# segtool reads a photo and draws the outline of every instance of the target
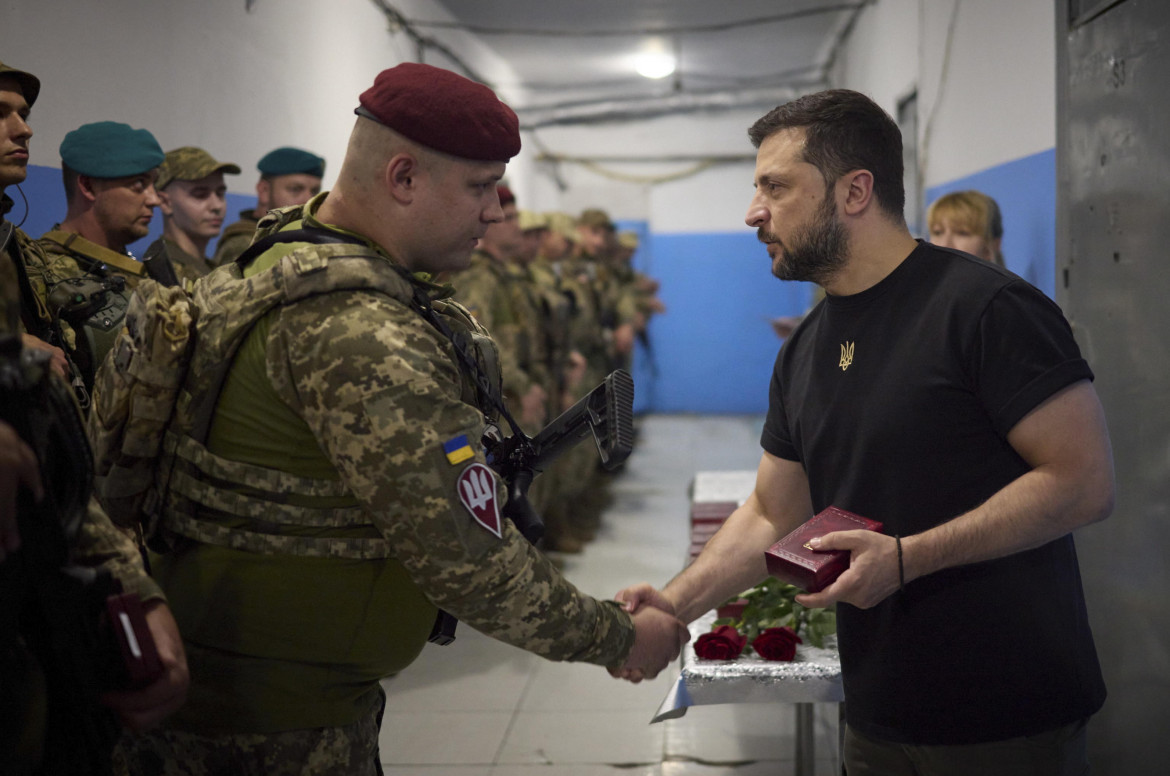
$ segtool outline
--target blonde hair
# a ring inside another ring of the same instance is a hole
[[[961,228],[982,236],[988,244],[993,244],[1003,236],[1002,212],[994,199],[976,190],[968,190],[945,194],[930,205],[928,212],[928,230],[933,231],[933,227],[939,222],[946,220]],[[995,249],[995,263],[1004,266],[1004,258],[998,244]]]

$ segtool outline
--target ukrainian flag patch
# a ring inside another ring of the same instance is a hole
[[[469,443],[466,435],[460,435],[449,440],[443,444],[443,449],[449,463],[453,465],[474,457],[474,452]]]

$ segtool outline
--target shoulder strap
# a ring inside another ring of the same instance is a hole
[[[168,255],[163,238],[159,238],[147,251],[143,257],[142,263],[146,270],[148,275],[162,285],[176,287],[182,285],[177,276]]]
[[[130,257],[94,243],[76,233],[68,233],[58,230],[53,230],[44,234],[43,239],[47,239],[60,245],[66,249],[133,275],[141,276],[147,273],[143,264]]]
[[[418,284],[410,277],[406,270],[390,262],[391,267],[408,281],[412,294],[411,305],[425,320],[442,334],[453,346],[460,367],[464,372],[509,423],[515,434],[524,436],[523,432],[495,391],[491,388],[489,379],[479,368],[475,360],[466,351],[464,346],[433,308],[429,299]],[[317,244],[344,243],[366,246],[364,241],[338,232],[314,227],[305,227],[300,229],[275,232],[255,242],[236,260],[241,269],[263,252],[278,243],[305,242]]]

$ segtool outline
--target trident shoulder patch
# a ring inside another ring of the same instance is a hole
[[[476,522],[499,538],[503,538],[499,506],[496,496],[495,480],[491,470],[483,464],[476,462],[465,468],[459,477],[456,485],[460,500]]]

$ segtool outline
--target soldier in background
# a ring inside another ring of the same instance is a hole
[[[385,699],[379,681],[411,664],[429,637],[437,606],[491,636],[552,659],[647,667],[653,675],[676,657],[687,632],[666,615],[628,616],[620,607],[583,595],[501,515],[502,485],[486,464],[481,441],[487,422],[496,420],[499,378],[490,376],[493,347],[482,327],[427,276],[466,267],[476,240],[503,217],[495,187],[520,145],[518,120],[488,88],[443,69],[408,62],[382,72],[363,95],[337,187],[302,206],[274,212],[262,224],[251,260],[213,273],[197,287],[208,294],[260,287],[276,265],[286,278],[323,283],[360,261],[363,287],[325,291],[275,308],[255,322],[225,309],[224,327],[248,329],[219,390],[202,361],[217,361],[227,345],[213,336],[199,337],[184,389],[200,413],[180,412],[170,427],[179,438],[185,482],[175,483],[162,509],[160,538],[173,544],[154,566],[183,630],[194,679],[186,706],[163,730],[135,739],[131,772],[142,774],[271,773],[359,776],[378,772],[379,722]],[[294,242],[268,242],[277,232]]]
[[[513,262],[513,272],[520,287],[526,294],[535,313],[532,332],[534,358],[541,364],[548,401],[548,415],[550,420],[573,405],[585,370],[585,358],[572,348],[570,339],[573,311],[572,298],[562,290],[560,279],[548,264],[537,260],[549,222],[544,215],[521,209],[518,220],[523,239],[521,249]],[[573,468],[583,460],[586,467],[592,465],[593,450],[591,445],[580,445],[555,461],[533,484],[533,505],[544,518],[545,532],[542,548],[557,552],[578,553],[585,543],[573,528],[571,497],[576,488],[572,481],[581,477]]]
[[[618,280],[632,294],[634,307],[636,311],[634,321],[635,332],[640,338],[644,336],[650,318],[654,315],[664,313],[666,309],[657,293],[661,285],[656,279],[633,268],[633,259],[639,247],[639,237],[635,231],[623,231],[618,234],[613,264],[614,272]]]
[[[27,174],[28,146],[33,132],[27,122],[28,114],[39,93],[40,81],[32,75],[7,66],[0,62],[0,183],[0,250],[11,258],[14,277],[10,282],[6,277],[4,286],[17,290],[18,298],[15,309],[19,309],[22,343],[24,347],[43,350],[49,353],[53,370],[66,379],[72,370],[68,355],[77,347],[74,331],[50,312],[48,305],[49,288],[60,279],[48,267],[43,251],[21,230],[5,220],[14,203],[3,189],[22,183]]]
[[[548,266],[559,275],[560,262],[570,256],[573,251],[577,236],[575,219],[567,213],[559,212],[544,213],[544,219],[547,225],[547,229],[541,233],[541,243],[537,258],[541,264]]]
[[[586,354],[594,368],[606,373],[615,367],[628,368],[634,347],[634,310],[632,301],[614,277],[612,263],[617,247],[615,226],[606,211],[595,208],[585,209],[577,220],[578,240],[575,256],[574,269],[590,289],[597,309],[597,316],[605,342],[604,349],[592,355]]]
[[[279,147],[262,157],[257,166],[261,176],[256,185],[257,207],[240,212],[240,220],[228,226],[220,237],[212,262],[215,267],[234,260],[251,244],[258,222],[269,210],[304,204],[321,191],[325,162],[323,158],[305,150],[291,147]]]
[[[43,235],[39,242],[47,256],[50,269],[61,279],[85,278],[92,281],[86,292],[92,303],[62,312],[77,334],[77,361],[87,388],[91,388],[97,367],[117,337],[129,298],[129,291],[146,273],[145,266],[128,252],[127,245],[147,235],[158,199],[155,185],[157,170],[165,155],[151,132],[115,122],[105,121],[83,125],[67,134],[60,146],[67,211],[65,219]]]
[[[6,392],[0,402],[0,656],[0,762],[5,773],[28,774],[51,762],[78,773],[108,768],[108,753],[102,742],[84,741],[107,755],[107,762],[85,762],[82,751],[70,751],[85,738],[78,729],[60,730],[62,716],[76,711],[86,718],[77,726],[92,730],[98,726],[82,687],[67,687],[67,710],[54,705],[62,696],[54,689],[55,676],[46,676],[48,655],[30,652],[26,617],[15,618],[13,604],[25,606],[36,597],[45,574],[57,570],[34,567],[33,559],[52,551],[40,543],[55,535],[46,528],[49,521],[62,522],[61,538],[71,539],[67,557],[72,566],[109,572],[127,592],[136,593],[145,603],[147,624],[164,668],[158,679],[140,690],[110,692],[100,700],[131,730],[149,727],[183,703],[187,682],[186,660],[175,622],[158,587],[147,576],[135,545],[118,531],[79,483],[87,479],[89,471],[70,469],[64,456],[39,460],[32,442],[18,434],[16,424],[49,422],[80,430],[76,417],[47,417],[43,409],[32,419],[17,407],[21,396]],[[54,280],[39,246],[17,227],[0,217],[0,361],[6,361],[0,392],[13,391],[11,367],[23,362],[20,346],[48,352],[51,373],[38,378],[37,387],[64,374],[68,365],[64,351],[41,340],[58,336],[61,330],[47,310],[47,288]],[[6,214],[12,202],[4,190],[25,181],[31,132],[27,117],[40,92],[39,78],[0,63],[0,214]],[[62,508],[68,500],[81,510],[75,533],[65,529],[66,514],[45,513],[49,504]],[[23,509],[35,509],[35,534],[21,535],[21,521],[30,519]],[[53,435],[50,453],[58,454],[64,435]],[[59,410],[74,416],[78,408],[65,405]],[[77,439],[82,454],[88,457],[83,439]],[[54,751],[44,750],[48,740]]]
[[[240,168],[234,163],[218,161],[203,149],[189,146],[167,152],[155,185],[163,214],[163,235],[150,246],[144,255],[144,262],[150,275],[165,285],[182,285],[188,287],[198,278],[208,273],[212,267],[206,255],[207,245],[220,233],[226,209],[224,174],[240,174]]]
[[[450,276],[448,280],[455,289],[455,296],[492,335],[499,347],[505,401],[520,408],[518,418],[527,433],[542,427],[547,419],[547,371],[534,352],[539,313],[514,268],[515,258],[523,251],[523,239],[514,195],[508,187],[501,185],[496,188],[504,215],[502,221],[490,225],[480,239],[467,269]]]

